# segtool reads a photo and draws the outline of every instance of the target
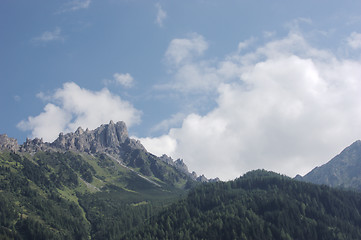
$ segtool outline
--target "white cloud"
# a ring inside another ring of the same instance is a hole
[[[160,3],[156,3],[155,6],[157,8],[157,12],[156,23],[157,23],[159,27],[163,27],[163,23],[167,16],[167,14],[163,9]]]
[[[73,0],[68,2],[67,2],[60,11],[60,13],[64,12],[68,12],[75,11],[82,9],[86,9],[90,6],[91,0]]]
[[[178,39],[174,39],[171,41],[169,46],[165,54],[166,59],[169,64],[173,64],[176,66],[182,65],[182,64],[186,63],[191,60],[195,57],[202,55],[204,51],[208,48],[208,44],[201,35],[194,33],[188,38]]]
[[[113,76],[116,83],[121,85],[125,87],[131,87],[133,84],[134,79],[133,78],[129,73],[123,74],[119,73],[115,73]]]
[[[163,136],[156,138],[140,138],[132,137],[141,141],[141,142],[145,147],[146,145],[146,149],[151,150],[152,153],[156,155],[160,156],[164,154],[169,154],[173,153],[175,149],[177,144],[175,139],[167,135],[163,135]]]
[[[33,42],[36,43],[41,43],[39,42],[45,43],[53,41],[64,41],[65,39],[61,34],[61,30],[58,26],[54,31],[47,31],[43,33],[39,36],[32,39]]]
[[[183,158],[190,169],[209,177],[234,178],[249,170],[263,168],[292,176],[298,173],[304,174],[316,166],[325,163],[345,147],[361,137],[361,102],[360,98],[361,86],[361,63],[351,59],[339,59],[331,52],[312,47],[300,33],[292,32],[284,38],[272,41],[260,46],[254,51],[242,55],[238,53],[229,55],[222,61],[215,63],[210,68],[210,61],[189,61],[184,65],[179,65],[174,76],[177,79],[169,84],[178,86],[173,89],[179,91],[178,84],[190,85],[193,81],[198,83],[206,76],[215,76],[212,86],[218,91],[217,106],[206,114],[189,114],[184,119],[181,127],[170,129],[167,135],[157,138],[148,138],[143,143],[149,151],[159,154],[163,151],[174,158]],[[186,65],[189,69],[187,77],[177,78]],[[194,93],[194,88],[181,88],[184,95]],[[207,90],[208,85],[204,84],[197,87]],[[162,149],[153,146],[164,146]],[[184,59],[183,56],[174,59]]]
[[[194,32],[189,38],[178,39],[174,39],[171,41],[165,54],[166,61],[172,69],[171,71],[171,78],[172,80],[167,83],[161,85],[157,85],[156,88],[161,89],[170,89],[185,93],[189,93],[190,92],[202,95],[206,93],[211,93],[215,91],[220,83],[236,77],[239,71],[238,67],[233,62],[227,61],[200,60],[198,59],[208,48],[208,44],[205,40],[204,37]],[[250,44],[255,40],[251,38],[241,44]]]
[[[151,132],[161,132],[168,131],[170,128],[175,126],[176,125],[181,124],[183,120],[186,115],[182,113],[178,113],[171,116],[171,118],[167,119],[166,119],[162,121],[151,129]]]
[[[239,52],[245,49],[250,45],[255,42],[256,39],[253,37],[252,37],[248,39],[239,43],[238,46],[238,50]]]
[[[347,39],[347,41],[350,47],[354,49],[360,49],[361,47],[361,34],[356,32],[352,32],[350,36]]]
[[[60,132],[67,132],[74,131],[79,127],[93,129],[111,120],[118,121],[123,120],[129,127],[140,122],[140,111],[136,110],[130,103],[123,100],[118,96],[112,94],[105,88],[100,91],[91,91],[80,87],[76,84],[72,82],[63,84],[63,88],[57,89],[53,95],[42,99],[53,101],[45,106],[44,111],[37,116],[33,117],[31,116],[26,120],[21,121],[18,125],[19,129],[32,131],[31,137],[42,137],[46,141],[52,141],[57,137]],[[43,94],[38,95],[43,97]]]

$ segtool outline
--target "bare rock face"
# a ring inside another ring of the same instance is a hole
[[[185,173],[189,174],[189,171],[187,166],[184,162],[183,159],[178,159],[174,162],[174,166],[179,170]]]
[[[37,138],[33,139],[26,139],[26,142],[19,146],[16,140],[17,139],[9,138],[6,134],[0,135],[0,150],[8,150],[32,153],[35,153],[39,151],[69,151],[67,150],[90,153],[105,152],[112,154],[121,154],[130,149],[135,149],[146,150],[139,141],[129,138],[127,128],[124,122],[120,121],[115,123],[111,120],[109,124],[104,124],[94,130],[90,130],[86,129],[85,131],[80,127],[73,133],[68,133],[66,134],[60,133],[58,138],[52,143],[45,142],[41,139]]]
[[[169,165],[173,166],[178,170],[186,174],[192,179],[199,182],[208,182],[214,179],[209,180],[203,175],[198,177],[196,173],[196,172],[192,171],[194,172],[190,173],[187,166],[184,162],[183,159],[178,159],[174,161],[173,159],[165,154],[164,154],[160,157],[159,157],[161,160]],[[214,181],[219,181],[219,179],[215,179]]]
[[[173,166],[174,164],[174,163],[173,159],[165,154],[163,154],[160,158],[162,161],[168,164]]]
[[[37,138],[33,139],[28,139],[27,137],[26,142],[25,141],[22,145],[21,144],[19,149],[21,153],[22,152],[26,152],[33,153],[40,151],[45,151],[50,149],[49,143],[45,143],[41,137],[41,139]]]
[[[172,166],[173,166],[184,173],[190,175],[187,165],[184,163],[183,159],[178,159],[174,161],[173,159],[165,154],[163,154],[160,158],[162,161]]]
[[[208,182],[208,180],[204,175],[200,175],[202,176],[199,176],[196,180],[199,182]]]
[[[84,130],[80,127],[73,133],[64,134],[60,133],[58,138],[54,142],[50,144],[51,147],[59,149],[68,150],[72,150],[91,153],[102,152],[117,153],[121,153],[127,147],[135,149],[140,149],[145,150],[139,141],[129,138],[127,129],[125,123],[121,121],[116,123],[110,120],[110,123],[102,125],[94,130]]]
[[[16,139],[8,137],[6,134],[0,134],[0,150],[18,151],[19,147]]]

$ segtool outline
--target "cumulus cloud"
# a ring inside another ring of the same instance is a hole
[[[46,141],[54,141],[60,132],[67,132],[74,131],[79,127],[93,129],[111,120],[118,121],[123,120],[129,127],[140,122],[140,118],[141,112],[136,109],[128,102],[123,100],[118,96],[112,94],[109,90],[105,88],[100,91],[91,91],[80,87],[72,81],[64,84],[62,88],[56,90],[54,94],[50,96],[44,97],[44,94],[40,94],[42,98],[51,102],[46,105],[43,112],[35,117],[31,116],[26,120],[21,121],[17,127],[23,130],[29,130],[32,132],[31,137],[41,137]]]
[[[174,39],[171,41],[165,54],[165,60],[171,70],[171,80],[170,82],[160,85],[155,86],[159,89],[168,89],[182,92],[200,94],[211,93],[217,90],[218,85],[226,79],[231,79],[236,76],[239,69],[233,62],[227,61],[222,61],[204,60],[200,58],[207,49],[209,45],[202,35],[194,33],[187,38]],[[253,42],[255,40],[251,38],[243,43],[245,47]]]
[[[361,62],[349,59],[340,59],[331,52],[312,47],[300,33],[292,32],[287,36],[267,43],[250,52],[242,54],[236,51],[210,67],[209,62],[202,64],[198,62],[187,63],[195,74],[189,74],[181,81],[198,81],[205,76],[216,76],[213,86],[217,92],[217,107],[203,115],[194,113],[186,116],[183,121],[181,127],[171,128],[167,134],[157,138],[147,138],[143,143],[148,150],[157,154],[166,153],[175,158],[183,158],[190,168],[209,177],[234,178],[249,170],[263,168],[292,176],[298,173],[304,174],[316,166],[325,163],[345,147],[361,137],[361,102],[360,98],[361,86]],[[179,84],[180,78],[170,84]],[[190,89],[182,94],[191,93],[194,89]],[[179,66],[176,75],[184,66]],[[174,59],[184,60],[183,56]],[[205,85],[200,87],[207,89]]]
[[[39,36],[32,39],[32,42],[37,43],[45,43],[53,41],[64,41],[65,39],[61,34],[61,30],[58,26],[54,31],[47,31],[43,33]]]
[[[103,82],[105,85],[114,84],[122,85],[123,87],[128,88],[132,87],[134,82],[134,78],[128,73],[122,74],[124,73],[114,73],[113,75],[113,79],[104,79]]]
[[[157,23],[159,27],[163,27],[163,23],[167,16],[167,14],[163,9],[160,3],[156,3],[155,6],[157,10],[156,23]]]
[[[166,59],[169,64],[173,64],[177,66],[181,65],[193,59],[194,57],[202,55],[204,52],[208,47],[208,43],[204,40],[203,36],[200,35],[196,33],[194,33],[188,38],[174,39],[171,41],[165,54]]]
[[[361,47],[361,34],[356,32],[352,32],[350,36],[347,39],[347,41],[350,47],[354,49],[360,49]]]
[[[177,144],[175,139],[170,136],[166,135],[156,138],[148,138],[150,137],[143,138],[139,138],[133,137],[141,141],[142,144],[147,147],[148,150],[151,150],[152,153],[157,155],[160,156],[164,154],[168,155],[173,154],[176,149]]]

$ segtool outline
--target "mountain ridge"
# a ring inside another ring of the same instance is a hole
[[[318,184],[322,184],[327,185],[333,187],[348,188],[356,190],[361,191],[361,178],[360,174],[361,170],[361,140],[356,140],[328,162],[320,166],[316,167],[308,173],[302,177],[298,175],[295,179],[313,183]]]
[[[121,158],[128,152],[137,150],[151,155],[151,157],[157,158],[188,176],[192,179],[199,182],[220,181],[220,178],[208,179],[203,175],[199,176],[194,172],[189,172],[188,168],[182,159],[173,160],[171,157],[164,155],[159,158],[148,152],[138,139],[136,140],[129,137],[126,125],[122,120],[115,123],[111,120],[108,124],[104,124],[93,130],[88,129],[84,130],[79,126],[75,132],[65,133],[59,133],[59,136],[52,142],[44,142],[42,138],[27,139],[23,144],[19,145],[16,139],[8,137],[6,134],[0,134],[0,150],[7,150],[17,152],[34,154],[40,151],[50,151],[54,152],[61,151],[69,151],[84,152],[88,154],[105,153],[109,154],[114,157]],[[126,165],[130,164],[130,167],[142,167],[136,163],[125,162]]]

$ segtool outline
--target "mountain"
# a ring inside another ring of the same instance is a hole
[[[179,239],[361,239],[361,193],[350,192],[293,180],[287,177],[263,170],[253,171],[236,180],[227,182],[206,179],[203,175],[198,177],[195,172],[189,173],[188,168],[182,159],[175,160],[165,155],[157,157],[146,151],[139,141],[129,138],[125,124],[121,122],[111,122],[93,130],[84,130],[79,128],[73,133],[62,134],[52,143],[45,142],[41,139],[27,139],[24,144],[19,145],[16,140],[4,134],[0,136],[0,239]],[[357,150],[351,150],[348,155],[353,156],[358,155]]]
[[[41,151],[52,152],[61,152],[70,151],[92,155],[103,153],[112,158],[119,163],[131,168],[138,169],[140,174],[159,178],[163,180],[164,166],[176,169],[179,174],[184,174],[191,179],[196,180],[198,176],[193,172],[189,174],[188,168],[181,158],[175,161],[171,158],[165,155],[159,158],[148,152],[139,141],[129,138],[127,129],[125,123],[121,121],[115,123],[111,120],[109,124],[104,124],[94,130],[85,129],[85,131],[80,127],[73,133],[64,134],[60,133],[57,139],[51,143],[45,142],[41,139],[37,138],[33,139],[26,139],[23,145],[18,145],[16,139],[9,138],[6,134],[0,134],[0,150],[7,150],[22,153],[27,153],[34,154]],[[167,163],[166,165],[162,163]]]
[[[272,240],[303,239],[322,240],[345,239],[361,239],[361,193],[350,192],[293,180],[288,177],[262,170],[256,170],[248,173],[236,180],[227,182],[207,183],[198,186],[191,190],[186,197],[173,204],[156,216],[150,219],[147,224],[138,227],[127,233],[122,239],[267,239]]]
[[[52,143],[45,142],[41,139],[27,139],[24,144],[18,145],[17,141],[4,134],[0,135],[0,239],[111,239],[142,223],[155,214],[161,209],[185,194],[188,189],[197,184],[196,175],[189,173],[185,164],[182,160],[173,161],[170,157],[167,162],[146,151],[139,141],[129,138],[126,126],[123,122],[111,122],[93,130],[84,130],[79,128],[73,133],[62,134]]]
[[[296,179],[313,183],[319,184],[323,184],[334,187],[347,188],[353,189],[361,191],[361,174],[360,176],[361,168],[361,141],[358,140],[346,148],[339,154],[325,164],[319,167],[315,168],[303,177],[298,176]]]

